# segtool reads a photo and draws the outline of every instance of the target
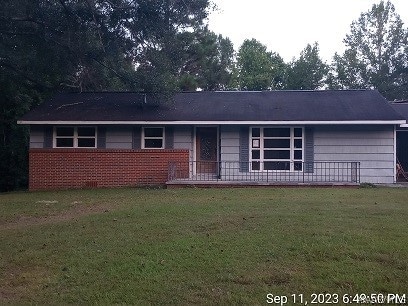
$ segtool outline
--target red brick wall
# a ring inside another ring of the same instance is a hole
[[[29,154],[29,190],[58,189],[92,187],[113,187],[139,185],[154,185],[163,184],[167,181],[168,171],[168,166],[170,162],[179,162],[188,168],[189,150],[135,150],[113,149],[30,149]]]

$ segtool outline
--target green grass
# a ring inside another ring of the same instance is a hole
[[[59,304],[63,303],[92,304],[244,304],[257,305],[266,304],[266,294],[321,293],[355,294],[360,293],[408,293],[408,189],[388,188],[357,189],[313,188],[287,189],[269,188],[238,189],[184,189],[176,190],[114,189],[0,194],[0,304]]]

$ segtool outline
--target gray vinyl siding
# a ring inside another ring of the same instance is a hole
[[[353,127],[347,126],[317,126],[314,130],[314,157],[316,162],[331,161],[360,161],[361,173],[360,181],[372,183],[394,183],[394,132],[392,126],[357,126]]]
[[[105,127],[98,127],[98,148],[115,149],[132,149],[133,144],[134,141],[141,142],[140,127],[137,137],[134,134],[134,126],[109,126]],[[185,126],[171,128],[173,129],[172,136],[173,140],[171,142],[167,139],[166,147],[170,149],[173,143],[175,149],[186,149],[190,150],[192,159],[193,144],[192,127]],[[40,126],[31,126],[30,131],[30,148],[45,148],[46,136],[45,129],[48,127]],[[50,144],[52,148],[52,127],[49,127],[51,134],[48,136]],[[135,149],[140,149],[140,142],[138,145],[133,147]],[[168,138],[168,132],[165,137]]]
[[[239,162],[240,146],[240,126],[220,126],[220,133],[221,157],[221,161],[225,162],[226,161],[230,161]]]
[[[307,150],[314,155],[305,158],[305,161],[324,162],[329,161],[360,162],[361,168],[360,175],[361,173],[360,181],[372,183],[394,183],[394,134],[392,126],[315,126],[313,129],[313,144],[308,145],[314,147]],[[240,128],[237,126],[221,126],[221,161],[236,162],[232,167],[239,167],[240,137]],[[236,170],[234,175],[238,178],[240,174],[247,175]],[[312,170],[310,173],[318,174],[319,169]],[[305,129],[307,135],[308,126]],[[263,179],[261,173],[259,179]]]
[[[173,145],[174,149],[188,149],[190,153],[190,161],[194,160],[193,159],[193,127],[191,126],[175,126],[173,130]]]
[[[304,130],[304,142],[305,146],[304,151],[304,172],[307,173],[313,173],[314,171],[314,134],[313,127],[306,127]]]
[[[102,126],[97,128],[97,147],[98,149],[102,149],[106,148],[106,127],[105,127]]]
[[[129,126],[123,127],[117,126],[119,127],[107,127],[106,134],[106,149],[141,149],[141,127],[137,127]],[[165,127],[165,145],[166,149],[177,148],[182,148],[176,146],[181,144],[177,132],[181,129],[183,132],[183,129],[178,127]],[[191,138],[188,142],[191,147],[192,143]],[[181,137],[185,136],[182,132]],[[187,139],[183,140],[187,143]],[[190,133],[190,139],[191,137],[191,131]]]
[[[115,149],[132,149],[134,134],[132,126],[107,126],[105,127],[98,127],[98,148]],[[193,133],[192,135],[193,128],[190,126],[181,126],[177,127],[174,127],[173,136],[175,149],[189,149],[191,157],[192,159],[193,143]],[[45,126],[30,126],[30,148],[45,148]],[[137,142],[141,142],[141,136],[139,130],[139,136],[135,137]],[[103,141],[100,133],[101,129],[104,129]],[[52,134],[50,134],[51,139],[49,140],[52,146]],[[134,148],[136,149],[140,149],[140,144]],[[169,140],[167,140],[167,146],[170,147]],[[105,145],[100,146],[101,141]],[[52,127],[50,127],[51,131],[52,133]]]
[[[232,178],[244,180],[244,173],[248,173],[248,171],[240,171],[247,169],[242,169],[240,162],[240,141],[241,126],[220,126],[220,142],[221,150],[220,159],[222,163],[220,175],[221,179],[228,180],[232,180]]]
[[[239,153],[240,171],[244,172],[248,172],[250,167],[249,166],[249,128],[248,126],[244,126],[240,128],[240,138]]]
[[[116,127],[110,126],[106,128],[106,149],[132,149],[132,127]]]
[[[51,126],[45,126],[44,129],[44,148],[52,148],[53,146],[53,127]]]
[[[30,148],[44,148],[44,143],[45,139],[44,128],[43,126],[31,126],[30,129]]]
[[[165,128],[165,149],[173,149],[174,147],[174,128],[171,126],[169,126]]]
[[[137,150],[141,149],[141,136],[142,138],[141,131],[141,127],[139,126],[134,126],[132,129],[132,149]]]

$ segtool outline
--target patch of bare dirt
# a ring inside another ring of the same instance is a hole
[[[23,268],[13,265],[5,266],[3,273],[0,274],[0,305],[15,304],[24,304],[17,301],[30,300],[30,295],[34,292],[41,290],[45,283],[51,276],[46,269],[37,266],[21,269]]]
[[[74,202],[70,208],[64,211],[57,214],[52,214],[45,216],[40,217],[26,216],[21,216],[16,220],[2,224],[0,224],[0,230],[24,228],[30,226],[57,223],[67,221],[77,220],[82,217],[85,216],[107,212],[112,211],[112,205],[104,203],[102,204],[85,205],[80,202]]]

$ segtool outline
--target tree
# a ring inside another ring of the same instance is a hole
[[[299,59],[292,61],[288,66],[287,72],[286,89],[299,90],[313,90],[318,89],[323,87],[325,83],[325,79],[329,69],[328,67],[319,56],[319,47],[317,41],[312,47],[309,43],[306,47],[301,53]]]
[[[191,44],[200,43],[200,34],[205,27],[204,20],[208,13],[209,0],[185,0],[181,1],[163,0],[154,1],[148,0],[135,1],[127,0],[108,1],[104,0],[67,0],[51,1],[5,0],[0,15],[0,43],[5,54],[0,58],[2,66],[6,69],[23,72],[22,76],[38,81],[43,76],[47,77],[47,86],[60,89],[87,90],[111,90],[120,89],[162,92],[169,90],[176,90],[178,71],[184,63],[180,59],[189,60],[187,47]],[[33,64],[37,66],[32,69]]]
[[[335,54],[332,68],[331,87],[336,88],[377,88],[387,99],[397,99],[408,98],[408,88],[407,84],[408,66],[408,46],[407,39],[408,31],[403,27],[403,23],[400,18],[391,2],[386,2],[382,1],[378,4],[374,4],[371,10],[361,14],[359,19],[351,24],[351,30],[344,40],[347,48],[343,55]]]
[[[187,51],[185,57],[179,59],[181,62],[179,66],[182,67],[179,71],[179,86],[181,90],[195,90],[198,88],[205,90],[223,90],[227,89],[230,82],[233,65],[234,55],[234,50],[232,42],[227,38],[225,38],[221,35],[217,35],[206,28],[201,31],[197,31],[194,35],[197,35],[194,40],[184,47]]]
[[[217,35],[211,32],[209,36],[210,41],[209,43],[212,47],[211,52],[204,52],[203,57],[204,61],[202,73],[202,78],[200,87],[205,90],[227,90],[231,81],[232,71],[234,62],[234,50],[232,42],[229,38],[225,38],[221,35]]]
[[[285,65],[283,59],[278,54],[267,51],[267,47],[254,39],[250,40],[246,39],[241,46],[238,52],[237,65],[237,80],[238,88],[242,90],[262,90],[277,89],[281,88],[284,76],[284,69]]]
[[[25,87],[23,78],[14,78],[4,74],[0,69],[0,82],[1,86],[0,95],[0,174],[0,191],[12,190],[27,185],[28,181],[26,170],[28,167],[28,158],[27,154],[28,148],[28,135],[27,127],[16,125],[16,119],[21,116],[29,109],[30,105],[38,103],[38,98],[35,90]],[[21,82],[16,82],[17,79]]]
[[[23,185],[26,180],[27,150],[27,129],[16,125],[17,119],[24,113],[57,91],[84,91],[129,90],[158,93],[168,99],[178,88],[180,74],[190,62],[202,60],[207,54],[203,51],[198,58],[191,59],[189,46],[198,46],[201,42],[201,32],[205,31],[205,19],[208,13],[209,0],[185,0],[181,1],[167,0],[58,0],[54,1],[38,0],[2,0],[0,6],[0,190],[8,190]]]

